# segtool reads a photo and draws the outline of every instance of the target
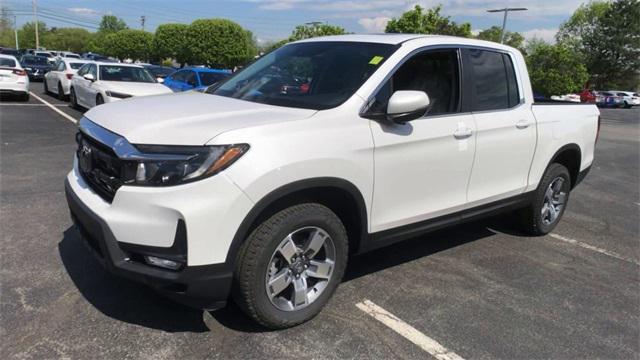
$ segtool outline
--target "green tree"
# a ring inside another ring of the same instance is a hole
[[[13,24],[13,20],[10,15],[9,10],[6,6],[0,6],[0,46],[15,47],[15,37]]]
[[[107,35],[104,40],[104,54],[107,55],[116,57],[122,60],[126,59],[139,60],[147,60],[152,56],[153,44],[153,34],[141,30],[127,29],[112,33]]]
[[[157,27],[154,37],[154,45],[155,51],[158,56],[163,58],[170,57],[174,59],[182,65],[191,61],[191,57],[189,49],[187,45],[187,34],[189,26],[185,24],[162,24]]]
[[[424,12],[425,9],[417,4],[413,9],[404,13],[398,18],[391,19],[386,25],[385,32],[390,33],[407,33],[430,34],[448,35],[466,37],[471,37],[471,25],[467,23],[458,24],[450,19],[450,17],[441,15],[442,6],[440,5],[433,7]]]
[[[562,24],[556,37],[557,41],[575,50],[583,60],[591,76],[591,80],[597,88],[620,87],[634,88],[639,86],[640,81],[638,71],[640,67],[640,3],[636,0],[618,0],[612,2],[594,1],[579,7],[574,13],[569,20]]]
[[[98,32],[108,33],[112,33],[127,29],[129,29],[125,21],[113,15],[104,15],[100,23],[99,27]]]
[[[617,87],[634,88],[639,86],[640,78],[640,0],[618,0],[613,3],[597,21],[597,30],[590,35],[582,38],[584,49],[583,55],[587,54],[587,65],[596,85],[601,88]]]
[[[532,87],[536,91],[541,93],[546,96],[559,95],[580,91],[583,87],[589,76],[586,67],[580,61],[580,57],[570,48],[562,44],[551,45],[540,40],[529,42],[526,60]]]
[[[92,33],[82,28],[52,28],[49,32],[45,33],[42,38],[42,43],[46,48],[51,49],[76,52],[77,53],[84,52],[88,44],[92,38]]]
[[[19,44],[21,48],[35,48],[36,45],[35,40],[35,23],[31,22],[26,22],[18,31]],[[41,40],[43,35],[47,33],[48,29],[45,23],[39,20],[38,25],[39,35],[41,36]],[[39,45],[44,46],[44,44],[42,43]]]
[[[493,26],[488,29],[483,30],[479,32],[477,38],[481,40],[485,40],[500,43],[502,31],[501,27]],[[505,39],[504,44],[518,49],[522,49],[524,44],[524,37],[520,33],[516,32],[512,32],[506,31],[504,39]]]
[[[346,34],[345,29],[339,26],[332,25],[326,24],[319,24],[315,23],[313,24],[296,26],[292,33],[288,39],[288,41],[295,41],[310,38],[323,36],[338,35]]]
[[[244,64],[253,58],[257,52],[257,48],[251,32],[244,29],[235,22],[225,19],[200,19],[192,22],[187,31],[187,45],[192,57],[193,63],[200,63],[216,67],[233,68],[234,66]]]

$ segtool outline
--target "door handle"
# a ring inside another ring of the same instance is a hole
[[[525,120],[521,120],[516,123],[516,128],[520,129],[524,129],[528,128],[531,124],[529,121]]]
[[[471,137],[473,133],[471,129],[467,128],[458,128],[453,134],[456,139],[460,140],[465,139]]]

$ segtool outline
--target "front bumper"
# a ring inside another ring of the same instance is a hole
[[[167,270],[145,264],[135,260],[135,256],[130,252],[131,248],[117,241],[106,222],[85,205],[74,191],[68,180],[65,180],[65,190],[67,202],[75,225],[88,248],[108,271],[114,274],[149,285],[162,294],[182,303],[193,307],[210,310],[216,309],[224,306],[230,290],[233,272],[231,266],[224,263],[211,265],[187,266],[178,271]],[[154,253],[156,247],[138,246],[133,248],[141,253]]]

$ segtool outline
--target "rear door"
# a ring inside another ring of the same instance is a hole
[[[515,62],[510,54],[486,49],[466,48],[462,50],[466,89],[471,99],[471,108],[476,127],[476,147],[474,163],[468,190],[468,200],[470,204],[487,202],[522,193],[527,185],[528,174],[532,161],[536,143],[536,123],[530,108],[525,103],[523,93],[518,81],[514,65]]]

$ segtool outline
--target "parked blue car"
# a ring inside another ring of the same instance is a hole
[[[226,70],[222,70],[205,68],[185,68],[177,71],[165,78],[163,84],[176,92],[192,90],[202,90],[209,86],[230,76],[231,72]]]

